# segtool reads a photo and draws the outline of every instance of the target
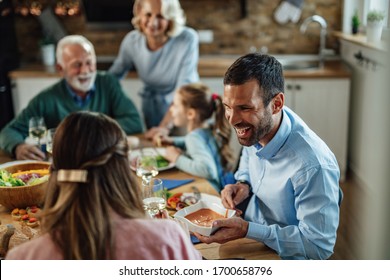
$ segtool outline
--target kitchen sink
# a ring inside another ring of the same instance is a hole
[[[292,71],[297,70],[295,71],[306,70],[315,70],[320,68],[320,61],[318,55],[275,55],[275,57],[282,65],[284,70],[288,71]]]
[[[287,71],[294,70],[313,70],[318,69],[320,68],[320,64],[319,60],[309,61],[304,60],[302,61],[284,61],[282,60],[280,61],[282,65],[284,70],[289,70]]]
[[[317,70],[321,68],[319,56],[318,55],[314,55],[308,54],[310,55],[300,54],[296,55],[292,54],[284,55],[280,55],[276,54],[275,57],[282,65],[284,70],[289,71],[315,70]],[[330,56],[326,56],[325,61],[333,61],[338,60],[341,58],[337,55],[328,55]]]
[[[311,54],[272,54],[282,65],[284,70],[288,71],[292,71],[315,70],[320,69],[319,56]],[[214,55],[200,55],[200,65],[207,69],[212,69],[216,67],[228,68],[240,55],[231,55],[218,54]],[[107,70],[112,64],[116,56],[99,56],[97,59],[97,68],[100,70]],[[325,61],[334,60],[340,60],[339,56],[336,55],[332,56],[327,56]]]
[[[281,63],[285,71],[299,71],[310,70],[314,71],[320,69],[320,63],[319,56],[315,54],[271,54]],[[221,65],[227,68],[238,58],[241,57],[238,55],[201,55],[200,59],[205,66],[209,67],[213,67],[216,65]],[[326,57],[326,61],[334,60],[338,60],[341,58],[336,55],[330,55]]]

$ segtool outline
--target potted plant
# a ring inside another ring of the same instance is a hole
[[[42,61],[45,66],[53,66],[55,63],[55,42],[52,38],[48,36],[45,36],[39,41],[41,52]]]
[[[356,10],[352,18],[352,34],[357,34],[359,30],[360,22],[360,20],[357,12]]]
[[[375,43],[380,41],[383,25],[383,21],[385,17],[385,12],[376,10],[372,10],[367,13],[367,28],[366,33],[367,37],[367,41]]]
[[[373,10],[372,10],[367,13],[367,22],[381,22],[385,18],[385,14],[383,11]]]

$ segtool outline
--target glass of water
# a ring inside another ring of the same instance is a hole
[[[140,155],[138,156],[136,164],[136,172],[137,176],[141,177],[143,182],[147,182],[149,181],[159,173],[158,170],[156,156],[154,153],[147,151],[142,151]]]
[[[165,193],[162,180],[158,178],[152,178],[149,180],[142,180],[142,194],[144,209],[151,217],[158,217],[161,212],[166,208],[166,200]]]
[[[47,130],[46,139],[46,151],[48,155],[49,160],[52,156],[53,142],[56,129],[54,128],[52,128]]]
[[[47,130],[45,122],[43,117],[31,117],[29,121],[29,137],[37,141],[39,148],[41,148],[41,141],[45,136]]]

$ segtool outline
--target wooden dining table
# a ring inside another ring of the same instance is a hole
[[[230,241],[224,244],[213,243],[209,244],[199,243],[194,245],[196,249],[200,251],[204,259],[214,260],[217,259],[232,259],[271,260],[280,259],[276,252],[265,245],[261,242],[246,238],[242,238],[236,240]],[[193,187],[196,187],[201,193],[218,196],[219,194],[206,179],[186,173],[174,167],[160,172],[158,177],[162,179],[180,180],[193,179],[193,181],[170,190],[173,193],[193,193]],[[3,230],[0,231],[0,239],[4,233],[4,225],[11,224],[15,227],[16,231],[23,234],[29,238],[33,238],[39,235],[40,231],[39,228],[25,228],[28,226],[22,226],[20,222],[12,220],[10,210],[1,205],[0,206],[0,219]],[[17,235],[11,237],[8,250],[21,243],[19,233],[19,240]],[[15,160],[0,150],[0,164]],[[145,140],[140,135],[142,147],[147,147],[152,145]]]

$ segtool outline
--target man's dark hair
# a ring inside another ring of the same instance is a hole
[[[264,106],[267,106],[274,96],[279,93],[284,91],[284,80],[283,71],[281,63],[272,56],[258,53],[250,53],[239,58],[230,66],[225,74],[224,81],[224,85],[241,85],[251,80],[255,80],[259,83],[259,88],[263,90],[264,94],[263,97]]]

